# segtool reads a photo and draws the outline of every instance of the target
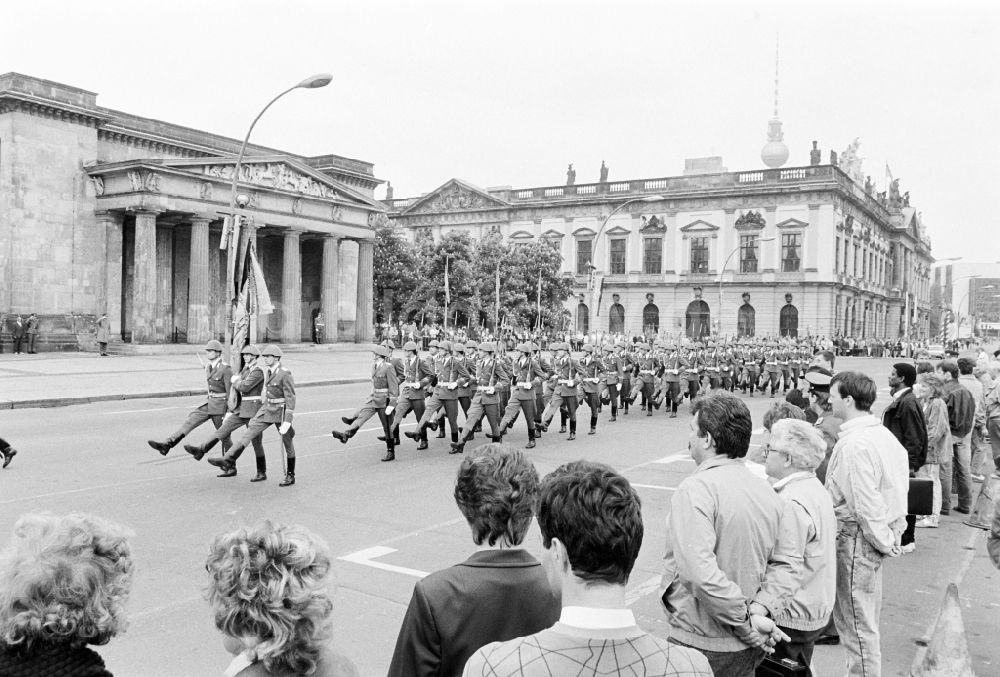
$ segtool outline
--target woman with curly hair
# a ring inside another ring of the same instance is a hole
[[[73,513],[62,517],[41,513],[22,515],[15,524],[11,540],[0,554],[0,675],[43,675],[47,677],[111,677],[101,657],[86,645],[103,645],[126,629],[125,604],[130,590],[134,564],[128,539],[130,534],[124,527],[91,515]]]
[[[236,656],[225,673],[225,677],[282,677],[294,675],[311,675],[317,677],[356,677],[357,672],[351,661],[330,651],[332,601],[326,586],[332,558],[325,543],[302,527],[265,523],[240,529],[215,537],[205,566],[210,576],[207,597],[214,610],[216,627],[224,634],[226,648]]]
[[[468,523],[473,541],[479,549],[462,563],[431,574],[416,584],[399,632],[387,677],[445,677],[461,675],[466,662],[473,653],[486,644],[535,633],[552,625],[560,618],[561,596],[551,589],[539,561],[520,547],[534,516],[540,483],[536,469],[524,453],[505,444],[493,443],[478,447],[463,459],[457,474],[454,496],[456,504]]]

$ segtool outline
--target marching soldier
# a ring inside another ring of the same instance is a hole
[[[521,355],[512,364],[511,376],[513,380],[513,388],[510,399],[499,428],[504,431],[512,425],[518,413],[523,411],[528,432],[528,443],[525,448],[530,449],[535,447],[535,403],[534,384],[541,381],[544,375],[531,357],[532,351],[530,344],[521,342],[516,349]]]
[[[758,387],[760,376],[760,358],[759,353],[753,344],[746,344],[742,352],[743,359],[742,380],[742,390],[744,394],[749,390],[750,397],[753,397],[755,389]]]
[[[456,362],[467,375],[465,379],[459,381],[459,386],[457,390],[457,400],[467,422],[472,398],[475,393],[475,360],[477,344],[471,341],[471,354],[468,344],[455,343],[453,348]]]
[[[676,346],[672,346],[670,355],[664,359],[663,368],[663,380],[670,408],[670,418],[676,418],[677,413],[677,409],[683,398],[681,391],[680,376],[682,370],[687,369],[688,361],[681,356]]]
[[[473,439],[476,428],[485,414],[490,426],[492,442],[500,442],[504,430],[499,426],[500,412],[500,398],[498,384],[509,380],[510,374],[504,362],[495,356],[495,344],[488,342],[478,343],[480,361],[477,362],[474,384],[475,391],[466,420],[462,438],[458,443],[452,443],[450,454],[463,453],[465,444]]]
[[[607,393],[607,401],[611,406],[611,422],[617,421],[617,417],[619,394],[619,389],[622,379],[624,366],[620,358],[615,355],[615,347],[609,343],[603,346],[604,354],[602,358],[603,376],[603,383],[604,389]],[[605,403],[604,397],[601,404]]]
[[[615,342],[615,353],[621,364],[621,382],[619,390],[619,408],[624,416],[628,414],[629,398],[632,387],[632,374],[634,367],[634,363],[632,353],[626,349],[626,343],[622,341]]]
[[[532,387],[536,397],[535,408],[535,413],[536,417],[535,421],[536,437],[540,437],[542,432],[541,421],[542,414],[546,406],[544,398],[544,383],[553,373],[552,367],[548,360],[544,359],[541,354],[540,346],[532,341],[529,341],[532,351],[532,356],[539,368],[544,374],[541,380]]]
[[[704,360],[700,350],[701,346],[700,342],[695,342],[689,349],[687,357],[688,365],[682,375],[682,379],[687,383],[687,393],[689,400],[690,406],[693,407],[699,391],[701,377],[701,373],[704,368]]]
[[[800,351],[795,342],[791,342],[788,348],[787,355],[792,388],[798,389],[799,378],[801,371]],[[783,389],[787,392],[789,389],[789,383],[786,381]]]
[[[770,384],[770,397],[774,398],[778,387],[779,387],[781,375],[780,376],[781,368],[779,362],[779,354],[776,342],[771,342],[766,353],[765,360],[765,368],[768,380]]]
[[[437,383],[432,396],[426,403],[426,409],[420,420],[416,431],[407,432],[405,436],[415,440],[424,434],[427,427],[433,429],[440,424],[442,434],[445,426],[443,418],[438,424],[433,422],[434,415],[440,409],[444,409],[450,427],[452,443],[457,443],[459,438],[457,415],[458,410],[457,391],[460,384],[469,377],[464,364],[456,360],[452,353],[452,342],[445,340],[439,343],[440,358],[436,363],[436,373]]]
[[[581,381],[578,363],[570,356],[568,343],[556,342],[551,347],[557,353],[552,366],[555,380],[552,396],[542,415],[541,431],[546,431],[555,413],[565,411],[565,415],[569,422],[569,435],[568,440],[574,440],[576,435],[577,423],[576,413],[579,401],[577,389]],[[565,432],[565,421],[559,432]]]
[[[184,445],[184,450],[193,455],[196,460],[200,460],[220,441],[230,438],[231,433],[244,426],[248,426],[261,407],[261,394],[263,386],[263,366],[256,363],[261,353],[254,345],[246,345],[241,351],[244,365],[239,375],[232,379],[232,387],[228,401],[229,411],[221,426],[210,439],[200,445]],[[261,435],[252,439],[258,473],[250,481],[257,482],[266,480],[266,462]],[[234,463],[231,469],[225,470],[219,477],[235,477],[237,473]],[[234,461],[241,455],[237,452],[233,457]]]
[[[781,372],[781,386],[783,390],[783,394],[788,390],[791,379],[791,363],[790,365],[791,356],[789,352],[787,343],[782,342],[779,346],[777,353],[778,364]]]
[[[647,416],[652,416],[653,398],[655,384],[657,379],[658,361],[651,353],[648,345],[639,343],[638,348],[634,374],[638,377],[633,379],[633,387],[629,399],[629,404],[633,404],[637,396],[642,395],[642,406],[647,410]]]
[[[361,408],[358,416],[348,421],[349,427],[345,432],[334,430],[330,432],[332,436],[345,445],[368,419],[377,414],[382,425],[385,436],[386,452],[381,460],[387,462],[395,460],[394,450],[395,446],[393,434],[391,433],[388,416],[393,414],[394,410],[392,403],[396,401],[399,395],[399,387],[395,368],[388,360],[390,353],[387,347],[380,345],[372,345],[371,350],[374,356],[372,372],[373,391]]]
[[[426,388],[434,382],[434,369],[430,358],[420,358],[418,354],[418,347],[415,341],[408,341],[403,347],[405,353],[404,364],[404,375],[400,383],[400,392],[396,403],[390,430],[395,443],[399,438],[399,426],[407,414],[412,411],[417,421],[424,415],[425,407]],[[426,450],[428,446],[425,430],[419,440],[417,451]],[[380,441],[386,441],[384,436],[379,436]]]
[[[149,446],[165,455],[194,429],[207,421],[211,421],[216,429],[220,428],[227,410],[227,404],[232,376],[232,367],[221,359],[223,348],[218,340],[209,340],[206,345],[205,350],[208,361],[205,367],[207,387],[207,400],[191,412],[181,427],[163,442],[148,440]],[[223,450],[228,451],[231,443],[228,435],[223,441]]]
[[[705,358],[705,365],[708,373],[709,385],[710,390],[718,390],[721,386],[721,374],[722,360],[717,346],[714,342],[709,344],[710,353]]]
[[[296,401],[294,382],[291,372],[279,364],[282,353],[281,348],[274,344],[265,346],[261,353],[264,364],[262,371],[263,383],[261,391],[261,406],[250,422],[242,439],[238,442],[221,458],[209,458],[209,463],[226,471],[234,470],[236,460],[248,444],[261,435],[269,427],[273,425],[278,429],[287,461],[287,470],[284,478],[279,484],[280,488],[295,484],[296,461],[293,440],[295,434],[292,423]]]
[[[585,356],[580,362],[580,369],[582,373],[582,382],[579,387],[590,410],[590,435],[596,434],[596,428],[601,404],[600,400],[601,382],[604,371],[602,361],[594,356],[595,348],[593,344],[586,344],[584,348]]]

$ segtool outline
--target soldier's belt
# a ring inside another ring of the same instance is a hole
[[[267,400],[267,404],[284,404],[285,402],[285,398],[270,398]]]
[[[208,397],[214,399],[225,399],[229,396],[225,393],[220,393],[210,392],[209,394],[208,392]]]
[[[240,399],[245,402],[254,401],[259,401],[261,400],[261,396],[244,396]]]
[[[640,370],[639,373],[640,374],[652,375],[655,372],[652,370]]]
[[[477,386],[476,390],[478,391],[476,392],[481,392],[486,391],[491,389],[493,390],[497,390],[496,386]]]
[[[377,388],[372,390],[375,393],[386,393],[390,392],[388,388]]]

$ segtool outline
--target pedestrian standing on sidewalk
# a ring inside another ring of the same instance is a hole
[[[107,349],[110,337],[110,323],[106,313],[102,313],[97,322],[97,327],[96,340],[99,346],[99,352],[100,356],[108,356]]]
[[[847,653],[847,676],[879,677],[881,673],[880,620],[882,601],[882,565],[885,558],[900,555],[900,539],[906,524],[909,473],[907,451],[870,411],[877,391],[874,381],[862,372],[846,371],[835,375],[831,384],[831,402],[834,415],[844,420],[828,469],[826,487],[832,498],[838,523],[836,559],[837,571],[837,589],[834,618],[841,642]]]
[[[220,428],[227,410],[227,401],[231,385],[232,367],[222,360],[223,345],[217,340],[207,341],[205,349],[208,362],[205,366],[205,373],[207,385],[207,397],[205,402],[191,412],[181,427],[164,441],[148,440],[148,445],[164,456],[189,433],[207,421],[211,421],[216,429]],[[223,441],[223,448],[227,451],[231,443],[228,438]]]
[[[976,363],[973,358],[959,358],[958,365],[960,374],[958,382],[972,393],[975,404],[975,411],[973,428],[970,434],[970,476],[973,481],[982,483],[985,479],[985,475],[992,471],[991,467],[988,472],[984,470],[984,465],[988,455],[988,445],[986,441],[987,428],[985,411],[984,388],[982,381],[974,375]]]
[[[914,387],[914,391],[919,400],[927,427],[928,447],[925,463],[917,472],[917,477],[932,479],[933,486],[932,513],[925,516],[916,523],[916,527],[927,528],[939,527],[939,518],[942,502],[941,473],[941,459],[950,458],[952,450],[947,408],[943,399],[944,389],[944,381],[935,373],[923,373],[918,376]]]
[[[11,328],[11,334],[13,342],[13,350],[14,354],[21,354],[26,330],[26,326],[21,316],[17,314]]]
[[[984,394],[984,403],[986,414],[989,438],[992,450],[993,462],[993,472],[1000,473],[1000,376],[994,373],[992,386]]]
[[[36,313],[30,313],[26,326],[27,344],[27,350],[28,354],[37,354],[36,345],[39,321]]]
[[[975,401],[972,393],[959,382],[959,368],[955,361],[942,361],[936,368],[936,373],[944,379],[945,401],[948,411],[952,448],[952,454],[947,458],[941,460],[942,504],[941,515],[949,515],[951,510],[953,480],[958,494],[958,503],[955,509],[958,513],[969,514],[972,504],[970,439],[975,420]]]
[[[11,462],[13,457],[19,452],[3,439],[0,437],[0,460],[2,460],[2,468],[6,468]]]
[[[894,364],[889,377],[889,385],[893,400],[882,414],[882,423],[888,428],[907,451],[910,476],[915,477],[917,472],[926,462],[928,440],[926,423],[922,409],[913,391],[916,375],[915,367],[911,363],[901,362]],[[905,554],[915,550],[915,532],[916,516],[908,514],[906,518],[906,528],[901,537],[901,552]]]

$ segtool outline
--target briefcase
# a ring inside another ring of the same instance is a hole
[[[915,515],[930,515],[933,510],[933,480],[926,478],[909,478],[908,503],[908,514]]]
[[[775,659],[769,656],[764,658],[763,662],[758,666],[755,673],[755,677],[798,677],[807,673],[807,668],[796,660],[787,658]]]

